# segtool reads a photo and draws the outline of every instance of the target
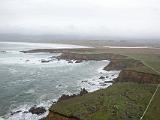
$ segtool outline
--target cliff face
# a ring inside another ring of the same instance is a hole
[[[105,67],[104,66],[104,70],[108,70],[106,71],[113,70],[122,70],[127,68],[138,67],[143,67],[144,65],[141,61],[132,59],[112,59],[109,65]]]
[[[115,79],[115,82],[130,82],[143,83],[147,83],[156,84],[160,83],[160,76],[158,75],[153,74],[149,73],[138,72],[133,70],[124,70],[120,72],[119,77]]]
[[[78,119],[73,117],[69,117],[62,115],[58,113],[52,112],[50,111],[46,118],[40,119],[43,120],[80,120]]]
[[[141,71],[136,71],[135,68],[142,69],[144,69],[146,71],[151,68],[149,68],[142,63],[141,61],[127,58],[126,56],[119,55],[106,53],[98,54],[86,54],[68,53],[63,53],[62,55],[57,58],[59,59],[72,60],[76,60],[80,61],[85,60],[109,60],[111,61],[109,65],[104,68],[104,70],[108,70],[106,71],[113,70],[122,70],[119,75],[119,77],[115,79],[115,85],[116,83],[116,82],[141,83],[140,85],[147,84],[156,84],[160,83],[160,76],[155,74],[153,74],[150,72],[143,72],[143,70],[140,72]],[[50,111],[48,116],[42,120],[79,120],[78,118],[70,116],[66,116],[60,113],[55,113],[54,111]],[[66,99],[74,97],[74,95],[72,96],[64,96],[60,99]],[[115,99],[115,96],[114,97]]]

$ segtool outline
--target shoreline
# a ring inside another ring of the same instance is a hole
[[[18,110],[16,111],[14,111],[10,114],[14,114],[12,115],[19,113],[21,111]],[[105,66],[103,68],[99,68],[102,70],[103,70],[103,69]],[[100,72],[98,68],[97,71],[99,71]],[[28,111],[23,111],[26,112]],[[87,61],[88,61],[88,60],[87,59]],[[101,61],[101,60],[100,59],[100,61]],[[45,66],[45,63],[44,64]],[[32,107],[32,106],[31,105],[31,107]],[[102,72],[102,71],[101,71],[101,72]]]
[[[136,82],[136,83],[147,84],[145,83],[150,84],[150,83],[152,84],[156,84],[160,83],[160,81],[157,81],[160,77],[159,75],[155,76],[157,75],[150,73],[151,74],[146,73],[148,74],[142,72],[138,72],[133,70],[128,71],[129,73],[130,74],[126,73],[125,73],[128,66],[122,66],[120,65],[124,65],[125,61],[121,62],[122,58],[119,56],[120,58],[118,59],[114,57],[109,55],[111,57],[109,58],[111,61],[108,66],[104,67],[104,70],[108,70],[119,69],[117,70],[121,69],[123,71],[121,71],[119,76],[115,79],[114,78],[115,83],[113,84],[116,84],[118,82],[128,82],[124,80],[127,80],[129,77],[129,81]],[[59,115],[59,117],[64,117],[64,120],[72,120],[72,116],[67,116],[63,114],[57,112],[53,112],[53,115],[51,109],[49,115],[45,118],[43,119],[46,120],[50,120],[52,117],[52,120],[54,120],[54,116]],[[77,60],[77,59],[75,59],[75,53],[72,57],[72,55],[68,55],[71,53],[65,53],[60,56],[60,58],[68,60],[74,59],[75,60]],[[129,59],[129,60],[131,63],[135,63],[134,66],[136,63],[136,66],[145,66],[144,64],[139,61],[137,61],[133,59]],[[91,59],[90,57],[88,58],[87,58],[82,55],[78,56],[77,56],[78,60],[86,60]],[[75,116],[75,120],[80,120],[80,118],[76,118]],[[121,63],[116,64],[114,63],[119,62]],[[51,108],[53,107],[54,110],[54,106],[53,104]],[[131,65],[128,67],[132,67],[132,65],[128,64]],[[134,76],[134,77],[132,80],[131,78]],[[145,76],[143,77],[138,77],[140,76]],[[147,83],[146,79],[146,77],[148,81]],[[93,60],[97,60],[96,58]],[[123,56],[125,59],[126,57]],[[151,75],[151,77],[148,77],[149,76]],[[103,59],[103,58],[104,57],[100,58]],[[57,117],[56,119],[58,120]],[[133,72],[135,73],[132,73]],[[139,74],[141,75],[138,75]],[[147,77],[146,76],[147,74]]]
[[[145,65],[138,60],[131,59],[127,57],[122,55],[109,53],[95,54],[84,54],[70,53],[69,50],[51,50],[49,51],[53,51],[51,53],[59,52],[61,51],[62,53],[61,55],[57,57],[60,60],[65,60],[69,62],[69,61],[74,60],[79,62],[76,63],[79,63],[83,61],[96,60],[94,61],[105,60],[109,60],[111,61],[108,66],[106,66],[102,69],[105,70],[123,70],[120,73],[120,74],[117,79],[114,79],[115,83],[114,81],[115,85],[118,82],[128,82],[124,80],[129,78],[129,82],[130,81],[138,83],[146,83],[145,78],[146,80],[146,76],[140,78],[136,77],[139,74],[142,74],[139,76],[143,76],[144,74],[144,72],[137,71],[131,70],[129,71],[128,69],[131,67],[135,66],[140,67],[138,66],[144,67]],[[156,84],[160,82],[158,81],[156,81],[159,76],[158,75],[155,79],[155,81],[149,81],[148,83]],[[148,78],[148,75],[152,74],[154,76],[149,77],[149,79],[153,79],[155,76],[155,74],[149,73],[147,75]],[[139,78],[135,81],[134,81],[129,77],[133,77],[134,75],[135,77],[134,80],[135,80],[135,78]],[[66,120],[72,120],[72,116],[69,116],[69,118],[66,118]],[[45,52],[49,50],[41,50],[40,50],[42,53],[42,51]],[[62,114],[57,112],[57,114],[62,115],[64,115]],[[48,118],[44,118],[44,120],[48,120]],[[35,50],[32,50],[28,52],[32,52]],[[49,114],[48,116],[50,116],[51,110]],[[26,52],[22,51],[22,52],[27,53],[27,50]],[[75,119],[73,115],[73,120]],[[66,115],[62,116],[64,117]],[[37,50],[36,52],[38,52]],[[126,72],[127,70],[127,74]],[[123,79],[124,81],[122,81]],[[58,120],[57,118],[56,120]],[[76,120],[78,120],[77,118]],[[65,117],[64,119],[65,120]]]
[[[27,48],[31,49],[39,48],[44,49],[79,49],[88,48],[92,48],[94,47],[85,46],[77,45],[69,44],[65,44],[51,43],[42,43],[28,42],[0,42],[0,44],[15,45],[19,46],[18,45],[22,46],[25,45],[25,47],[29,47]]]

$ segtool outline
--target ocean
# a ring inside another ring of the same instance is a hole
[[[0,42],[0,120],[37,120],[47,115],[48,111],[40,116],[26,112],[34,105],[45,107],[47,111],[52,103],[58,99],[62,94],[78,94],[82,87],[86,89],[90,92],[103,88],[109,87],[113,83],[101,84],[105,81],[109,81],[112,80],[118,76],[120,71],[104,71],[103,68],[111,62],[107,60],[99,61],[85,61],[81,63],[69,63],[65,60],[61,60],[53,59],[53,56],[57,56],[62,53],[25,53],[19,52],[23,50],[40,49],[45,49],[45,48],[49,49],[54,48],[58,49],[65,48],[84,48],[87,46],[67,45],[60,44],[38,43],[2,42]],[[52,61],[47,63],[43,63],[40,61],[44,59],[47,60],[52,59]],[[104,79],[98,79],[102,76],[108,76]],[[10,114],[16,112],[12,115]]]

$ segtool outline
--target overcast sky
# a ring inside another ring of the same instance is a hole
[[[94,35],[106,36],[129,37],[147,37],[160,38],[160,0],[0,0],[0,33],[10,33],[45,34],[73,34]]]

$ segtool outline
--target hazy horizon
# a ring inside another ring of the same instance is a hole
[[[16,41],[19,42],[47,42],[64,41],[89,41],[87,40],[95,41],[118,42],[128,42],[145,43],[155,43],[153,44],[158,43],[159,45],[160,40],[159,38],[155,39],[145,38],[137,38],[131,37],[133,38],[121,37],[113,37],[115,36],[111,37],[102,36],[90,35],[86,36],[82,35],[75,35],[67,34],[69,35],[59,34],[38,34],[40,35],[34,34],[36,35],[30,34],[17,34],[9,33],[1,34],[0,32],[0,41],[3,42],[1,41],[6,42],[4,41],[13,42],[11,41],[16,42]]]
[[[0,0],[0,31],[1,35],[5,34],[9,34],[32,35],[30,36],[39,35],[66,36],[82,37],[80,39],[94,38],[97,39],[126,39],[136,40],[143,39],[160,39],[160,1],[156,0],[129,0],[131,1],[125,0],[94,0],[96,1],[88,0],[63,0],[59,1],[51,0],[53,1],[47,0]]]

